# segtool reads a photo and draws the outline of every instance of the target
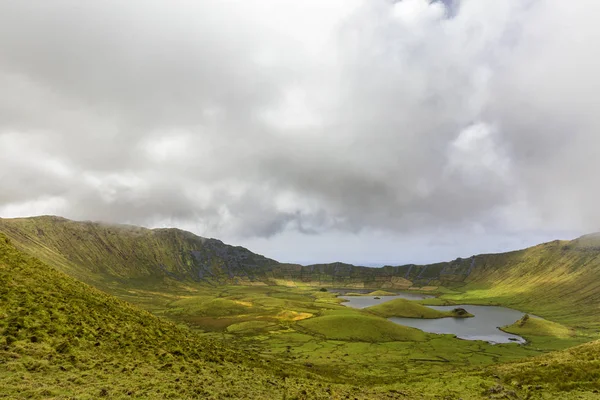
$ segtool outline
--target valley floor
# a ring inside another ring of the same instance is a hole
[[[132,290],[120,294],[125,300],[142,305],[156,314],[184,324],[206,336],[225,341],[236,347],[256,351],[267,359],[282,360],[286,363],[318,374],[329,381],[344,384],[352,383],[365,387],[390,385],[401,391],[425,398],[480,398],[510,391],[540,398],[549,390],[555,397],[563,394],[553,386],[558,382],[543,382],[543,391],[536,385],[524,386],[518,381],[505,382],[498,374],[496,365],[510,363],[578,345],[597,338],[588,330],[584,329],[567,336],[538,335],[526,331],[527,345],[513,343],[492,345],[487,342],[460,340],[450,335],[427,334],[416,330],[394,331],[385,336],[380,333],[392,322],[374,316],[366,311],[344,307],[336,294],[307,287],[229,286],[217,288],[200,287],[166,293],[158,297],[154,293]],[[450,293],[436,299],[423,300],[422,303],[451,304],[459,300],[457,293]]]

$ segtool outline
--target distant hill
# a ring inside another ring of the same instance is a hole
[[[228,245],[216,239],[207,239],[179,229],[149,229],[125,225],[113,225],[91,222],[77,222],[54,216],[41,216],[28,218],[0,219],[0,231],[12,238],[15,245],[64,271],[85,281],[119,280],[124,283],[128,280],[135,280],[137,286],[142,282],[150,284],[189,281],[214,285],[229,284],[276,284],[324,286],[330,287],[405,288],[428,283],[443,276],[445,280],[462,281],[469,271],[471,265],[469,259],[423,266],[409,265],[392,267],[372,268],[341,263],[321,264],[305,266],[294,264],[283,264],[252,252],[242,247]]]
[[[457,302],[494,303],[518,307],[524,311],[536,313],[570,325],[600,326],[600,247],[600,234],[587,235],[572,241],[556,241],[513,252],[480,255],[427,265],[409,265],[372,268],[340,263],[308,265],[284,264],[252,252],[242,247],[230,246],[216,239],[203,238],[179,229],[147,229],[134,226],[72,221],[59,217],[44,216],[38,217],[11,219],[0,219],[0,231],[9,236],[18,248],[79,279],[97,286],[109,285],[144,287],[166,287],[196,283],[216,286],[227,284],[258,285],[299,285],[336,288],[406,289],[428,285],[445,287],[453,290],[442,297]]]
[[[508,253],[481,255],[475,257],[475,266],[463,284],[458,287],[462,293],[448,298],[461,302],[496,303],[513,307],[573,326],[581,325],[600,329],[600,235],[595,234],[586,236],[570,241],[555,241]]]

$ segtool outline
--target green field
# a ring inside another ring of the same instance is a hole
[[[439,311],[425,306],[414,301],[398,298],[374,306],[368,307],[363,310],[385,318],[396,317],[431,319],[448,317],[459,318],[466,318],[474,316],[459,308],[449,311]]]
[[[298,398],[417,398],[456,399],[501,398],[596,398],[600,385],[599,307],[600,291],[594,281],[600,255],[588,238],[566,243],[551,243],[517,252],[474,257],[479,266],[463,281],[429,280],[429,286],[415,286],[412,290],[436,294],[435,298],[417,301],[398,299],[365,309],[348,308],[328,287],[338,287],[320,273],[330,267],[303,268],[279,263],[237,248],[202,247],[205,242],[186,232],[109,226],[45,217],[40,219],[0,220],[0,387],[7,398]],[[386,317],[448,318],[466,315],[432,310],[424,305],[495,304],[514,308],[546,318],[525,318],[502,329],[527,338],[526,346],[513,343],[497,345],[426,333],[389,322]],[[390,282],[373,284],[368,296],[395,295],[394,282],[405,288],[406,279],[394,276],[394,269],[380,269],[390,275]],[[363,269],[352,270],[341,264],[333,270],[362,291],[369,282]],[[455,263],[458,269],[471,263],[461,260]],[[368,281],[357,284],[355,272]],[[447,263],[445,273],[455,264]]]
[[[575,335],[575,331],[565,326],[555,322],[531,317],[527,314],[522,318],[511,325],[502,327],[503,331],[527,337],[536,336],[545,336],[559,338],[568,338]]]

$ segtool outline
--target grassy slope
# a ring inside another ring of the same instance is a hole
[[[600,328],[600,286],[597,281],[600,274],[600,237],[592,235],[568,242],[556,241],[509,253],[476,256],[476,266],[468,279],[467,284],[457,289],[460,293],[447,294],[442,297],[456,302],[479,303],[494,303],[516,308],[569,326],[594,329]]]
[[[320,335],[327,339],[367,342],[417,341],[421,341],[425,340],[426,335],[420,330],[395,324],[383,318],[361,314],[353,311],[341,310],[343,311],[332,311],[324,313],[324,315],[304,320],[297,323],[300,327],[307,330],[313,334]]]
[[[543,393],[549,390],[557,394],[546,398],[578,398],[576,394],[568,391],[584,390],[591,394],[587,398],[599,398],[598,392],[600,388],[600,341],[595,341],[561,351],[552,353],[524,361],[511,363],[495,367],[495,369],[504,382],[520,387],[533,398],[543,398]]]
[[[412,280],[427,282],[438,275],[449,263],[440,263],[428,266],[388,266],[380,268],[370,268],[341,263],[321,264],[303,266],[295,264],[283,264],[253,253],[244,248],[231,246],[214,239],[206,239],[178,229],[158,229],[152,230],[131,226],[72,221],[59,217],[41,216],[37,217],[10,219],[0,219],[0,231],[10,236],[18,247],[81,280],[99,285],[111,285],[115,280],[120,285],[128,284],[154,287],[158,284],[178,284],[173,280],[200,281],[215,285],[261,283],[307,287],[340,287],[396,289],[407,289],[413,285]],[[460,272],[468,267],[468,262],[460,262],[455,269]],[[458,279],[463,275],[445,274],[447,280],[454,276]]]
[[[502,327],[503,331],[527,337],[538,336],[547,336],[559,338],[568,338],[574,336],[574,331],[567,327],[558,323],[542,319],[530,317],[527,315],[509,326]]]
[[[413,301],[399,298],[376,305],[365,308],[364,310],[369,312],[386,318],[395,317],[419,318],[431,319],[449,317],[472,317],[472,314],[460,315],[451,311],[441,311],[430,308]]]
[[[126,287],[148,290],[148,297],[164,296],[164,292],[181,288],[201,275],[208,279],[210,284],[218,286],[227,283],[252,283],[245,274],[262,273],[258,283],[266,282],[270,284],[280,282],[301,286],[312,282],[324,285],[340,274],[350,274],[354,286],[390,284],[391,279],[404,279],[399,275],[404,267],[375,269],[372,276],[365,276],[365,269],[344,264],[305,267],[281,264],[245,250],[221,244],[214,248],[205,248],[203,239],[189,233],[177,230],[157,230],[71,221],[55,217],[36,217],[19,219],[0,219],[0,232],[6,233],[19,248],[77,278],[123,298],[126,294],[117,292]],[[406,266],[406,276],[418,275],[433,282],[451,286],[456,291],[442,295],[444,299],[460,303],[500,304],[520,309],[572,327],[593,329],[600,328],[600,286],[596,283],[600,272],[600,237],[591,235],[569,242],[551,242],[516,252],[483,255],[425,266]],[[222,260],[223,251],[233,258],[242,257],[243,263],[233,267]],[[192,251],[200,252],[203,258],[201,262],[193,257]],[[231,268],[240,276],[230,279]],[[362,276],[366,280],[361,283],[355,280]],[[254,268],[243,267],[248,261]],[[468,270],[471,274],[463,281]]]
[[[375,392],[319,382],[317,378],[309,379],[289,377],[296,369],[275,362],[267,363],[247,350],[241,351],[224,346],[221,342],[208,339],[140,310],[73,279],[14,248],[6,237],[0,234],[0,377],[1,394],[10,398],[59,398],[76,396],[81,399],[93,399],[104,396],[115,398],[225,398],[282,398],[286,396],[325,398],[343,398],[349,394],[360,397],[377,397]]]
[[[19,248],[79,279],[96,285],[109,286],[113,285],[154,288],[168,286],[181,286],[181,281],[197,281],[204,277],[212,284],[228,279],[227,266],[223,259],[216,254],[218,251],[231,252],[253,265],[267,267],[278,262],[250,252],[245,249],[225,245],[213,239],[205,239],[179,229],[156,229],[152,230],[133,226],[71,221],[63,218],[51,216],[31,217],[33,218],[0,219],[0,231],[10,237]],[[194,256],[194,251],[201,260]]]
[[[0,322],[2,330],[0,385],[9,396],[42,398],[68,396],[95,398],[105,393],[113,397],[176,397],[260,397],[337,398],[349,394],[354,397],[381,398],[386,394],[397,398],[393,389],[366,389],[321,383],[317,377],[310,380],[295,377],[294,368],[290,366],[284,371],[274,363],[267,367],[243,355],[250,351],[230,351],[220,343],[200,338],[193,333],[161,320],[78,282],[21,253],[4,242],[0,242]],[[465,365],[486,365],[495,358],[494,351],[521,357],[526,349],[513,345],[491,347],[476,343],[456,342],[442,337],[422,343],[430,349],[415,347],[419,342],[368,343],[315,341],[313,337],[290,332],[273,336],[281,338],[282,355],[287,352],[298,356],[315,357],[315,371],[330,371],[332,361],[316,358],[329,353],[336,358],[345,351],[357,363],[352,365],[342,364],[331,371],[332,377],[347,369],[360,374],[361,378],[347,377],[358,382],[371,374],[375,377],[392,366],[406,368],[398,387],[413,398],[440,396],[446,392],[448,398],[479,398],[494,379],[449,365],[455,372],[447,376],[448,369],[443,362],[440,369],[428,360],[418,361],[438,353],[464,360]],[[524,367],[536,379],[556,379],[542,371],[536,361],[508,365],[498,373],[510,386],[514,372]],[[593,375],[580,376],[567,387],[559,388],[551,381],[543,383],[549,387],[547,393],[562,389],[594,388]],[[286,307],[303,306],[300,293],[272,293],[273,297],[264,300],[286,301]],[[324,307],[340,308],[326,294],[314,293],[315,302]],[[592,346],[587,353],[592,371],[597,360],[592,357],[597,348]],[[240,330],[268,328],[266,324],[246,324]],[[398,363],[394,357],[408,355],[411,364]],[[572,365],[575,361],[564,362],[562,355],[547,361]],[[64,262],[63,255],[48,250],[51,258]],[[245,293],[252,289],[259,292],[268,288],[240,288]],[[150,298],[162,295],[148,292]],[[43,252],[44,247],[37,246],[36,251]],[[230,295],[239,289],[229,288]],[[470,296],[468,292],[454,297]],[[290,346],[296,339],[299,346]],[[248,298],[236,298],[246,303]]]

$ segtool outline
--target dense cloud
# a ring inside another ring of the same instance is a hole
[[[52,213],[74,218],[153,225],[170,224],[190,226],[199,234],[259,239],[294,231],[310,234],[371,231],[402,235],[408,232],[453,232],[472,228],[485,233],[591,231],[600,227],[599,187],[595,176],[600,167],[600,116],[596,111],[600,89],[598,1],[531,0],[400,0],[277,1],[273,0],[133,1],[14,1],[0,2],[0,216]]]

